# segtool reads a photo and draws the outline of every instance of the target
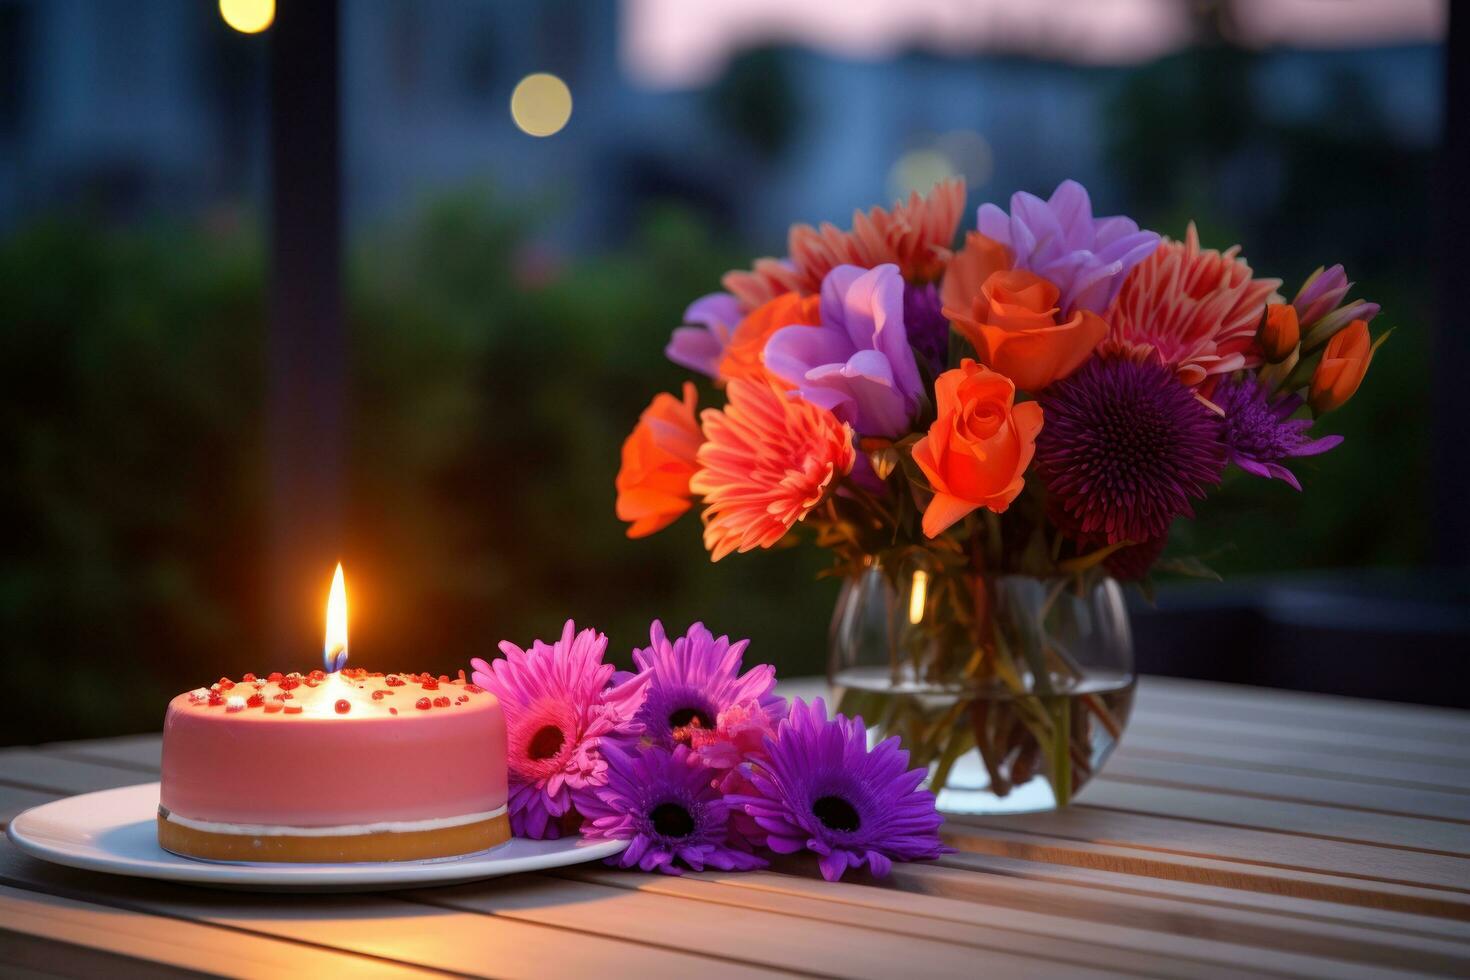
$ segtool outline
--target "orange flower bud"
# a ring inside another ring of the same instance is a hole
[[[1288,358],[1300,344],[1300,331],[1298,315],[1295,307],[1289,304],[1268,304],[1265,317],[1257,336],[1257,342],[1268,362],[1278,363]]]
[[[1361,384],[1371,361],[1374,349],[1366,322],[1360,319],[1353,321],[1329,340],[1311,381],[1310,402],[1313,411],[1317,416],[1342,406],[1351,398]]]
[[[704,437],[695,420],[696,394],[695,385],[685,382],[682,401],[667,393],[658,394],[641,415],[637,425],[622,447],[622,464],[616,479],[616,511],[618,518],[631,523],[626,533],[631,539],[647,536],[670,524],[692,506],[690,479],[696,470],[696,455]]]

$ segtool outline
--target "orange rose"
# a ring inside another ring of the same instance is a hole
[[[1005,511],[1024,486],[1023,475],[1033,456],[1036,438],[1042,426],[1042,409],[1036,402],[1014,403],[1016,386],[1010,379],[967,358],[959,368],[942,373],[935,383],[938,417],[927,434],[914,445],[912,456],[936,493],[922,516],[925,536],[934,537],[980,506],[999,513]]]
[[[696,391],[692,382],[683,385],[683,402],[666,393],[659,393],[641,415],[633,431],[622,446],[622,464],[616,479],[616,513],[619,519],[632,523],[627,532],[630,538],[646,537],[671,523],[691,507],[690,479],[696,469],[696,454],[704,439],[695,419]]]
[[[791,291],[764,303],[742,319],[731,337],[718,368],[721,380],[727,381],[739,378],[755,380],[769,378],[763,363],[763,351],[771,335],[777,330],[790,325],[816,325],[820,324],[819,309],[819,296],[802,297]]]
[[[1268,362],[1274,364],[1286,360],[1297,348],[1300,342],[1300,331],[1298,313],[1292,304],[1272,304],[1267,305],[1265,318],[1258,332],[1257,343]]]
[[[978,232],[968,232],[963,248],[952,258],[941,287],[941,303],[944,308],[963,312],[971,309],[985,282],[995,272],[1011,268],[1011,259],[1008,251],[1004,245]]]
[[[963,336],[973,344],[982,362],[1010,378],[1020,390],[1036,391],[1076,371],[1108,333],[1107,322],[1090,311],[1079,310],[1064,322],[1058,322],[1060,311],[1056,304],[1060,292],[1052,283],[1024,269],[992,272],[971,302],[970,312],[945,306],[944,313]]]
[[[1372,343],[1366,320],[1357,319],[1332,336],[1328,342],[1311,381],[1310,402],[1314,414],[1319,415],[1342,406],[1354,395],[1366,374],[1376,346]]]

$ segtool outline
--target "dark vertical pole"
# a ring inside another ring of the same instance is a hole
[[[269,529],[266,588],[270,650],[275,663],[299,663],[321,643],[322,598],[341,548],[342,474],[345,445],[345,345],[342,310],[339,85],[339,6],[337,0],[295,0],[281,3],[270,36],[270,131],[271,155],[270,259],[271,267],[267,431],[270,472]]]
[[[1465,406],[1463,367],[1470,362],[1470,323],[1466,322],[1464,310],[1465,270],[1470,267],[1470,199],[1463,184],[1470,171],[1470,7],[1447,3],[1448,29],[1443,55],[1445,78],[1442,143],[1437,188],[1440,234],[1438,253],[1440,289],[1437,315],[1434,319],[1432,444],[1434,453],[1432,478],[1435,507],[1432,529],[1436,561],[1445,566],[1470,569],[1470,510],[1465,505],[1466,486],[1470,486],[1470,410]]]

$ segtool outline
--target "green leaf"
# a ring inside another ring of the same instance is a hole
[[[1183,576],[1211,580],[1219,582],[1223,581],[1222,576],[1202,562],[1199,558],[1191,556],[1168,558],[1157,561],[1154,566],[1154,570]]]

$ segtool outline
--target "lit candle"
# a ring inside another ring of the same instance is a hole
[[[341,670],[348,658],[347,603],[343,569],[340,561],[336,567],[326,609],[326,626],[323,652],[324,668],[328,673],[335,673]]]
[[[459,674],[383,673],[348,666],[347,602],[343,568],[337,565],[327,600],[322,668],[303,673],[246,674],[238,681],[225,678],[172,699],[165,718],[158,832],[161,846],[176,853],[217,860],[334,862],[438,858],[479,851],[509,838],[504,717],[497,699]]]

